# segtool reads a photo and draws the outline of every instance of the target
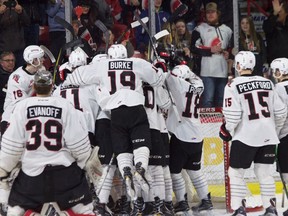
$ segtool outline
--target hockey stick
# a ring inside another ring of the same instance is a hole
[[[40,45],[40,47],[49,58],[52,64],[54,64],[56,62],[55,58],[51,52],[46,46],[42,45]]]
[[[73,26],[64,19],[58,16],[55,16],[54,20],[66,29],[72,34],[73,40],[77,38],[77,36],[75,34],[75,30],[74,32]]]
[[[56,62],[53,69],[53,82],[55,83],[57,69],[59,64],[60,58],[63,52],[64,51],[70,48],[73,48],[77,46],[83,45],[82,40],[80,37],[79,39],[73,40],[63,45],[64,46],[60,48],[57,58]]]
[[[105,25],[100,20],[96,20],[95,23],[96,26],[103,32],[105,39],[106,46],[105,50],[105,54],[109,53],[108,52],[109,41],[110,35],[109,31]]]
[[[174,22],[177,18],[182,16],[187,13],[188,9],[187,5],[183,4],[181,4],[174,12],[169,18],[168,21],[170,23]]]
[[[145,31],[148,35],[152,48],[155,54],[157,60],[160,60],[160,58],[156,49],[156,45],[155,44],[156,40],[154,35],[154,41],[150,34],[149,30],[146,24],[144,23],[143,23],[138,14],[136,10],[134,13],[134,14],[136,18],[140,23],[142,27],[143,27]],[[166,79],[164,84],[168,92],[169,97],[171,101],[173,110],[174,111],[178,122],[180,123],[182,121],[173,98],[170,91],[166,81]],[[162,34],[158,35],[160,36]],[[158,37],[159,40],[160,37]],[[157,35],[156,33],[155,35]]]
[[[125,30],[119,37],[115,43],[115,44],[119,44],[123,38],[126,33],[131,29],[132,29],[141,25],[139,21],[135,21],[133,22],[128,26],[127,27]],[[147,23],[149,19],[148,17],[145,17],[141,19],[143,23]]]

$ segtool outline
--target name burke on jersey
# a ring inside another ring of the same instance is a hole
[[[110,61],[109,64],[109,70],[132,70],[133,64],[133,62],[131,61]]]
[[[237,89],[239,93],[239,94],[252,91],[253,90],[262,90],[260,89],[267,90],[272,90],[272,86],[270,81],[252,81],[244,83],[243,83],[236,85]]]
[[[61,119],[62,113],[62,109],[58,107],[48,106],[30,106],[32,107],[28,107],[28,111],[27,116],[28,120],[30,118],[40,117],[50,117],[54,118]]]

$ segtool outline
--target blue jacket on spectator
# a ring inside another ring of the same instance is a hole
[[[136,45],[137,50],[144,51],[143,48],[143,47],[147,47],[149,43],[149,36],[141,26],[140,26],[136,28]],[[162,27],[165,22],[167,22],[170,16],[171,15],[167,12],[160,9],[160,10],[156,12],[155,17],[156,33],[162,30]],[[149,17],[148,10],[145,10],[141,12],[140,16],[141,18],[145,17]],[[149,23],[146,23],[147,26],[149,26]]]
[[[53,4],[49,3],[47,7],[46,13],[48,14],[48,19],[49,31],[65,31],[64,27],[63,26],[59,24],[54,20],[55,16],[58,16],[64,19],[65,19],[65,7],[61,7],[61,3],[59,0],[57,3]]]

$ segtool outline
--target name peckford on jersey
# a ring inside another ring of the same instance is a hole
[[[272,85],[270,81],[249,81],[251,82],[241,83],[236,85],[237,89],[239,93],[239,94],[252,91],[253,90],[262,90],[260,89],[267,90],[272,90]]]

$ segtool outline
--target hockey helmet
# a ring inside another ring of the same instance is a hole
[[[274,59],[271,63],[270,67],[274,77],[278,79],[283,75],[287,75],[288,73],[288,58],[278,58]]]
[[[235,57],[235,69],[239,74],[240,72],[240,71],[248,69],[251,70],[255,69],[254,68],[256,63],[255,56],[252,52],[248,51],[239,51]]]
[[[42,70],[43,71],[38,71],[35,73],[34,80],[34,85],[39,86],[48,86],[52,84],[52,75],[50,71]]]
[[[34,66],[35,67],[36,67],[40,66],[41,62],[40,59],[44,56],[44,52],[42,48],[36,45],[29,45],[31,46],[26,47],[23,53],[23,57],[26,62]],[[38,64],[36,65],[33,64],[34,59],[36,59],[38,60]]]
[[[114,44],[110,46],[108,50],[108,57],[111,59],[122,59],[127,58],[127,50],[125,46],[121,44]]]
[[[69,54],[69,58],[68,60],[71,67],[74,68],[80,66],[86,65],[87,64],[87,60],[88,56],[79,46],[78,48],[71,52],[70,56]]]
[[[189,79],[194,76],[194,74],[191,70],[187,65],[178,65],[174,67],[171,73],[173,75],[181,79],[187,80],[188,79]]]

